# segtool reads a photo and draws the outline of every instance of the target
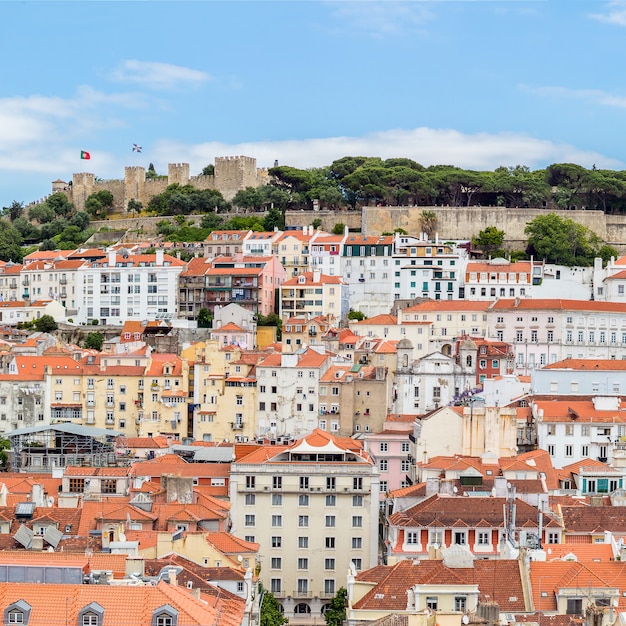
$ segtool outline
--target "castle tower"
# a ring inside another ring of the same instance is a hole
[[[125,167],[124,186],[124,201],[123,210],[125,213],[128,209],[128,204],[131,199],[141,202],[144,208],[146,208],[148,199],[146,198],[145,189],[145,168],[141,166],[130,166]]]
[[[86,200],[95,190],[95,175],[92,173],[73,173],[71,200],[76,208],[77,211],[84,211]]]
[[[215,176],[215,188],[220,191],[226,200],[231,200],[237,192],[249,186],[254,187],[259,185],[257,174],[256,159],[252,157],[240,156],[233,157],[216,157],[214,174]]]
[[[183,186],[188,184],[190,179],[190,167],[188,163],[170,163],[168,166],[168,186],[177,183]]]

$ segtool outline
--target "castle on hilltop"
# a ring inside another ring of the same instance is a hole
[[[52,183],[52,193],[62,192],[66,194],[77,210],[84,210],[86,200],[91,194],[103,190],[109,190],[114,196],[114,212],[125,213],[131,199],[139,201],[145,208],[152,197],[163,193],[168,186],[175,183],[182,185],[191,185],[199,190],[210,189],[220,191],[226,200],[231,200],[238,191],[248,187],[257,187],[270,182],[267,168],[257,168],[255,158],[245,156],[215,157],[214,175],[204,175],[190,176],[190,167],[188,163],[169,163],[167,177],[150,178],[146,179],[146,168],[139,166],[126,166],[123,180],[97,180],[94,173],[73,173],[71,184],[58,179]]]

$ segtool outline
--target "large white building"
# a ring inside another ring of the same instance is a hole
[[[232,533],[260,545],[259,555],[262,565],[260,576],[265,587],[274,594],[293,624],[314,624],[323,622],[323,612],[340,587],[344,586],[351,562],[358,571],[377,565],[378,547],[379,494],[380,489],[378,469],[360,441],[349,438],[339,438],[320,430],[315,431],[290,445],[260,446],[231,464],[229,491],[231,506]]]
[[[78,310],[74,320],[78,324],[91,324],[94,320],[102,324],[122,325],[127,320],[175,319],[177,315],[178,276],[185,267],[185,262],[157,250],[155,254],[131,254],[121,249],[110,252],[103,258],[84,263],[78,270],[77,289],[81,295]]]
[[[556,362],[567,358],[586,359],[626,359],[626,303],[551,299],[518,299],[500,299],[488,307],[487,313],[490,338],[509,343],[514,347],[516,373],[529,374],[533,368]]]

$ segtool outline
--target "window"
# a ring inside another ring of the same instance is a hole
[[[426,607],[432,611],[437,611],[438,605],[438,597],[434,596],[427,596],[426,599]]]
[[[325,540],[325,547],[328,549],[335,549],[335,537],[326,537]]]
[[[272,548],[281,548],[282,546],[282,537],[280,536],[272,536],[271,541]]]
[[[101,493],[106,494],[115,494],[117,490],[117,479],[101,479]]]
[[[353,489],[356,490],[362,491],[363,489],[363,478],[361,477],[353,477]]]
[[[256,526],[255,525],[255,515],[253,514],[246,514],[245,517],[245,521],[244,523],[246,527]]]
[[[255,489],[256,487],[256,483],[255,476],[246,476],[245,479],[245,488],[248,489]]]
[[[308,527],[309,525],[309,516],[307,515],[299,515],[298,518],[298,526],[301,527]]]
[[[550,532],[547,532],[547,543],[552,544],[558,544],[560,539],[559,534],[558,532],[552,532],[554,531]]]
[[[420,535],[419,531],[408,531],[410,532],[406,532],[406,542],[407,544],[416,545],[420,543]]]
[[[402,442],[401,447],[401,451],[405,453],[409,452],[410,450],[410,446],[409,442]]]
[[[282,558],[280,557],[272,557],[271,560],[271,569],[281,569],[282,567]]]
[[[255,498],[256,500],[255,494],[251,494],[247,493],[246,495],[245,493],[245,505],[252,506],[250,505],[255,505]]]
[[[460,612],[465,611],[466,607],[466,596],[455,596],[454,601],[454,610]]]
[[[332,515],[329,515],[325,516],[325,526],[328,527],[335,527],[336,525],[336,516]]]
[[[379,468],[381,472],[385,472],[388,471],[388,463],[387,459],[381,459],[379,462]]]
[[[304,557],[299,557],[297,560],[297,569],[302,570],[307,570],[308,568],[308,558]]]
[[[272,488],[275,489],[282,489],[282,477],[278,476],[274,476],[272,479]]]
[[[336,497],[334,494],[330,494],[325,496],[325,503],[327,507],[332,507],[336,506]]]
[[[277,578],[272,578],[270,582],[270,589],[273,594],[280,594],[281,592],[281,579]]]
[[[300,490],[308,490],[309,488],[309,477],[303,476],[302,475],[299,479],[299,486]]]
[[[363,523],[363,520],[362,516],[353,516],[352,519],[352,527],[362,527]]]
[[[466,545],[467,541],[467,535],[465,531],[455,531],[454,534],[454,544],[457,545]]]
[[[282,504],[282,494],[280,493],[272,493],[271,498],[271,505],[274,506],[281,506]]]
[[[489,545],[489,532],[481,531],[477,533],[477,544],[482,546]]]
[[[165,605],[155,610],[153,614],[152,626],[176,626],[177,624],[178,612],[169,605]]]
[[[308,549],[309,545],[309,537],[307,536],[302,536],[298,537],[298,548],[301,549]]]
[[[272,527],[282,527],[282,515],[272,515],[271,519],[271,523]]]
[[[300,494],[299,497],[299,506],[309,506],[309,495],[307,494]],[[282,495],[280,494],[273,494],[276,495]]]
[[[355,507],[362,507],[363,505],[363,496],[357,495],[356,495],[352,497],[352,506]]]
[[[379,447],[380,452],[387,452],[388,450],[388,443],[386,442],[380,442]]]
[[[353,537],[351,543],[352,549],[362,549],[362,538],[360,537]]]
[[[358,571],[362,569],[362,559],[360,558],[354,558],[353,560],[352,558],[352,563],[354,563],[355,569]]]
[[[326,558],[325,561],[325,570],[334,570],[335,568],[335,559],[333,558]]]
[[[84,492],[85,484],[85,480],[82,478],[69,478],[69,489],[70,493],[80,493]]]
[[[334,491],[336,488],[336,478],[334,477],[326,477],[326,489]]]

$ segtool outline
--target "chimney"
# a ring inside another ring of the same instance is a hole
[[[156,258],[155,262],[157,267],[158,266],[163,266],[164,258],[164,251],[161,249],[157,249],[155,253]]]
[[[320,281],[321,276],[321,272],[318,270],[314,270],[313,275],[313,282],[315,283],[319,283]]]
[[[111,267],[115,267],[116,261],[116,251],[114,250],[109,250],[108,255],[108,266]]]
[[[173,586],[177,586],[177,578],[176,569],[171,567],[168,571],[169,583]]]

